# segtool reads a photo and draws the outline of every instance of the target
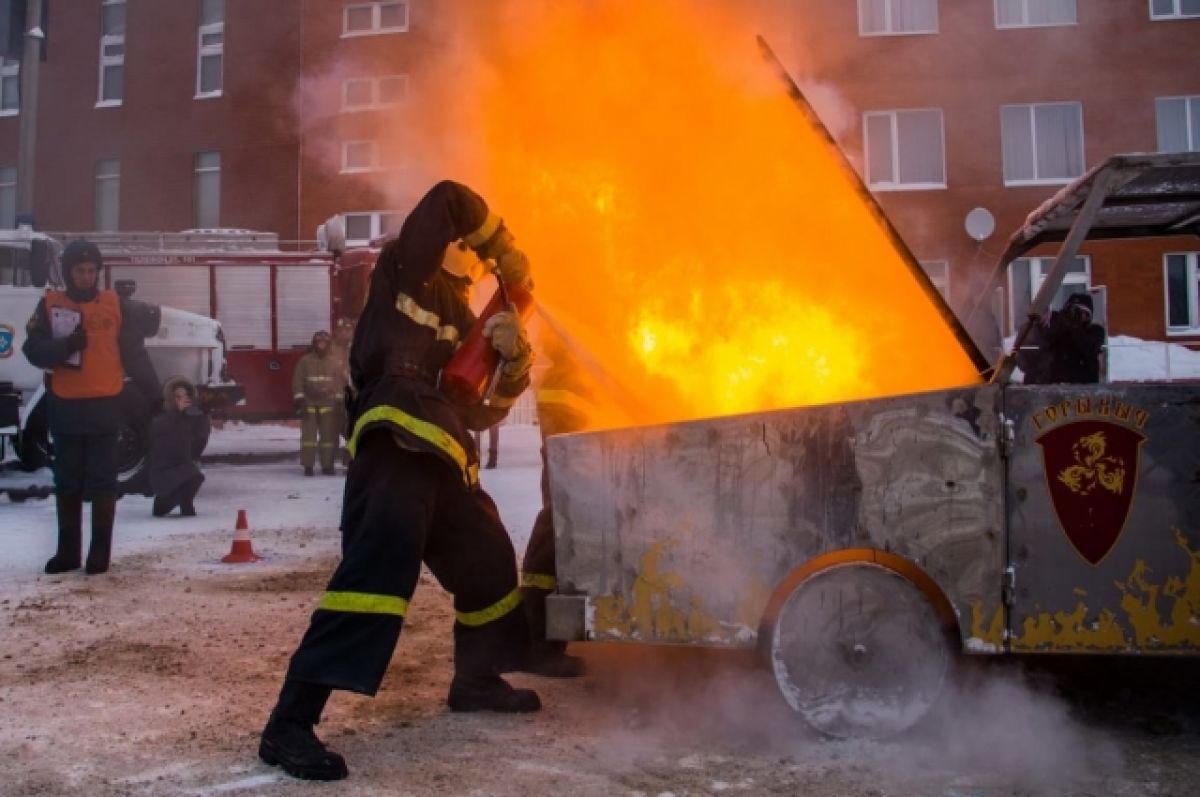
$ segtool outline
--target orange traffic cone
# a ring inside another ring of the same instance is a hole
[[[254,552],[252,547],[245,510],[239,508],[235,530],[235,534],[230,553],[221,559],[222,563],[248,563],[258,561],[262,558]]]

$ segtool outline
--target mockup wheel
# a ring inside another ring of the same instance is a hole
[[[769,653],[777,685],[788,704],[812,727],[830,736],[879,738],[898,733],[918,721],[936,701],[945,680],[951,656],[949,642],[935,610],[926,595],[908,579],[880,565],[865,562],[835,566],[804,579],[787,595],[771,626]]]

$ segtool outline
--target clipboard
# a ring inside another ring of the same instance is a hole
[[[72,334],[82,321],[82,315],[79,311],[62,307],[51,307],[49,310],[51,333],[54,339],[64,338]],[[81,366],[81,351],[75,351],[62,364],[77,368]]]

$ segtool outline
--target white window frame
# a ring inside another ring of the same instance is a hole
[[[1196,13],[1184,13],[1182,9],[1182,0],[1171,0],[1172,4],[1172,10],[1165,14],[1156,14],[1154,10],[1154,0],[1149,0],[1150,21],[1169,21],[1174,20],[1200,18],[1200,12]]]
[[[342,141],[341,164],[340,172],[344,174],[367,173],[379,170],[379,146],[378,141],[371,139],[356,139]],[[350,153],[352,148],[365,145],[369,147],[369,164],[364,166],[350,165]]]
[[[1159,121],[1159,114],[1158,103],[1161,101],[1180,100],[1184,102],[1184,113],[1185,135],[1187,142],[1187,147],[1184,151],[1191,152],[1200,151],[1200,129],[1196,129],[1192,123],[1193,114],[1192,109],[1193,105],[1200,107],[1200,95],[1186,95],[1182,96],[1155,97],[1155,107],[1156,129]],[[1160,141],[1156,141],[1156,151],[1163,152]]]
[[[20,104],[20,61],[16,59],[4,59],[0,64],[0,100],[2,100],[3,92],[3,85],[11,81],[15,82],[15,95],[18,101],[14,107],[6,108],[0,105],[0,117],[15,116],[19,114]]]
[[[1200,252],[1192,251],[1167,252],[1163,256],[1163,271],[1164,327],[1168,336],[1194,336],[1200,334],[1200,299],[1197,295],[1200,289]],[[1187,298],[1190,326],[1170,326],[1170,304],[1168,262],[1170,256],[1185,256],[1186,280],[1189,287]]]
[[[407,101],[409,77],[406,73],[374,77],[365,77],[345,78],[342,83],[342,91],[341,112],[348,113],[377,110],[399,106]],[[385,102],[383,98],[383,83],[390,80],[398,80],[402,82],[404,87],[404,97],[396,102]],[[366,103],[352,104],[350,100],[350,91],[351,85],[356,83],[367,84],[370,98]]]
[[[1018,23],[1002,24],[1000,17],[1000,7],[1003,0],[994,0],[994,16],[996,29],[1011,29],[1074,26],[1078,24],[1078,5],[1077,0],[1074,5],[1073,19],[1068,22],[1033,23],[1029,22],[1029,6],[1045,0],[1019,0],[1022,12],[1022,21]]]
[[[947,175],[945,143],[944,115],[941,108],[914,108],[863,112],[863,132],[865,175],[870,191],[881,191],[941,190],[947,188]],[[900,148],[898,130],[898,114],[916,112],[937,112],[939,123],[942,182],[901,182],[899,177],[900,165]],[[870,182],[872,175],[867,121],[869,117],[888,117],[890,121],[890,137],[892,160],[892,180],[879,182]]]
[[[124,88],[123,72],[125,60],[125,52],[126,37],[124,33],[111,35],[105,34],[103,28],[104,10],[111,6],[124,6],[127,13],[126,0],[101,0],[101,28],[98,79],[98,86],[96,107],[118,107],[123,104]],[[105,75],[107,70],[113,68],[121,68],[122,76],[120,92],[121,96],[115,99],[105,97]],[[120,53],[115,55],[108,55],[107,51],[109,47],[120,47]]]
[[[932,0],[934,13],[933,20],[933,25],[932,29],[908,30],[895,30],[893,22],[893,0],[884,0],[886,8],[885,15],[887,21],[885,31],[868,31],[864,30],[863,0],[858,0],[858,21],[860,37],[891,36],[922,35],[939,33],[940,18],[938,6],[938,0]]]
[[[944,259],[921,259],[919,264],[934,286],[946,301],[950,302],[950,293],[951,277],[949,260]],[[931,272],[931,267],[942,271],[939,277]]]
[[[1021,265],[1028,269],[1029,285],[1029,293],[1025,306],[1030,306],[1045,280],[1046,275],[1042,271],[1043,262],[1048,269],[1053,267],[1055,256],[1027,257],[1013,259],[1008,269],[1007,279],[1008,313],[1013,329],[1010,334],[1015,333],[1015,328],[1024,319],[1017,317],[1013,276],[1013,270]],[[1075,255],[1084,262],[1084,272],[1067,271],[1060,287],[1073,287],[1072,292],[1090,292],[1092,285],[1092,264],[1090,255]],[[1059,308],[1050,307],[1051,311]]]
[[[118,158],[100,158],[95,165],[95,175],[93,219],[93,229],[100,231],[116,231],[120,229],[120,197],[121,163]],[[115,200],[116,205],[113,211],[115,222],[111,229],[100,223],[101,211],[100,200],[103,192],[101,187],[108,182],[116,182]],[[101,167],[108,164],[115,164],[115,171],[102,173]]]
[[[0,228],[11,229],[16,228],[16,206],[17,170],[15,166],[0,166],[0,197],[4,197],[0,204],[0,208],[11,208],[11,218],[0,217]]]
[[[1086,147],[1086,134],[1083,122],[1082,102],[1077,101],[1063,101],[1059,102],[1019,103],[1001,105],[1001,145],[1003,162],[1004,132],[1003,112],[1007,108],[1023,108],[1028,110],[1032,144],[1034,148],[1033,161],[1035,176],[1031,179],[1011,179],[1003,177],[1004,185],[1010,187],[1022,186],[1065,185],[1076,179],[1087,171]],[[1036,108],[1051,106],[1076,106],[1079,110],[1080,130],[1079,145],[1082,162],[1080,175],[1046,178],[1037,176],[1039,162],[1037,146]],[[1002,161],[1002,173],[1005,166]]]
[[[220,150],[207,150],[194,153],[193,164],[194,173],[193,178],[193,223],[195,229],[220,228],[222,184],[221,175],[223,164]],[[204,224],[200,216],[200,190],[202,177],[213,173],[217,174],[216,212],[217,224],[213,225]],[[216,166],[201,166],[202,155],[215,154],[217,158]]]
[[[409,30],[409,18],[410,8],[407,0],[378,0],[374,2],[354,3],[344,5],[342,19],[343,23],[342,38],[403,33]],[[371,27],[365,30],[350,30],[349,20],[351,11],[365,8],[371,9],[372,20]],[[382,23],[382,6],[398,5],[403,8],[404,22],[400,25],[384,27]]]
[[[398,211],[386,210],[378,211],[359,211],[345,212],[341,213],[344,228],[347,232],[347,245],[354,246],[364,246],[384,235],[388,230],[384,229],[383,220],[387,217],[395,217],[402,222],[403,215]],[[349,234],[351,217],[368,217],[370,234],[368,238],[350,238]]]
[[[197,35],[196,92],[194,100],[216,98],[223,96],[224,36],[225,30],[224,7],[222,7],[222,21],[199,25]],[[206,58],[218,58],[220,66],[218,84],[218,88],[214,90],[204,91],[202,87],[203,71],[203,63]],[[220,35],[220,42],[216,44],[205,44],[205,38]]]

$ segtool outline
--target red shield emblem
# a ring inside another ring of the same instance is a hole
[[[1060,525],[1075,550],[1092,565],[1097,565],[1112,549],[1124,528],[1136,487],[1140,446],[1145,437],[1131,428],[1099,420],[1085,420],[1059,426],[1038,438],[1036,442],[1041,446],[1048,490]]]

